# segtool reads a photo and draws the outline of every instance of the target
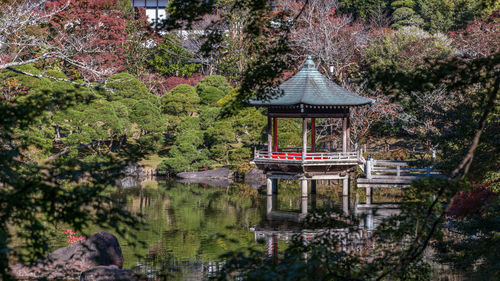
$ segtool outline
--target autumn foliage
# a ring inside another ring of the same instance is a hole
[[[480,184],[475,184],[476,188],[470,192],[464,191],[459,192],[452,200],[452,205],[448,213],[448,216],[460,219],[467,218],[477,214],[481,214],[483,212],[482,208],[489,199],[495,198],[500,195],[486,188],[491,183],[482,183]]]

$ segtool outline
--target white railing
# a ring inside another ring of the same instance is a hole
[[[260,150],[255,152],[254,161],[259,162],[294,162],[309,163],[332,162],[358,162],[361,158],[361,154],[359,151],[353,152],[307,152],[304,158],[302,152],[273,152],[269,153],[268,151]]]
[[[419,168],[407,167],[409,166],[407,161],[378,160],[368,159],[365,164],[365,173],[367,179],[378,178],[397,178],[431,176],[440,176],[441,173],[433,169],[429,166],[423,168]]]

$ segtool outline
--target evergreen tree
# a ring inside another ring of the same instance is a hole
[[[422,26],[423,22],[422,18],[414,11],[415,5],[415,0],[397,0],[390,3],[393,10],[392,18],[393,24],[391,25],[395,28],[400,28],[406,26]]]

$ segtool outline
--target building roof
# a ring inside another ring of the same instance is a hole
[[[282,95],[266,101],[253,99],[250,100],[250,104],[256,106],[292,105],[304,104],[309,105],[327,105],[350,106],[359,106],[373,103],[372,99],[359,96],[343,88],[332,81],[318,71],[313,60],[308,56],[300,71],[272,91],[282,91]]]

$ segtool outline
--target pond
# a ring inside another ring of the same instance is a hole
[[[273,196],[272,201],[268,200],[264,190],[237,183],[220,187],[204,184],[188,184],[166,180],[161,181],[144,181],[140,186],[124,189],[119,189],[112,195],[134,214],[142,214],[145,223],[136,229],[130,229],[125,237],[119,237],[125,261],[124,267],[143,273],[152,279],[164,276],[171,280],[199,280],[214,275],[224,262],[219,256],[230,251],[245,250],[249,247],[270,253],[286,249],[288,239],[300,230],[299,224],[289,219],[301,213],[303,204],[299,184],[292,182],[281,184],[278,196]],[[348,211],[345,204],[354,205],[355,198],[342,198],[340,187],[334,184],[329,186],[319,185],[315,196],[308,196],[307,209],[331,209]],[[271,221],[266,209],[271,202],[275,211],[288,215],[281,219],[273,217]],[[90,227],[88,234],[100,231],[102,229]],[[372,219],[364,224],[371,228],[376,220]]]

